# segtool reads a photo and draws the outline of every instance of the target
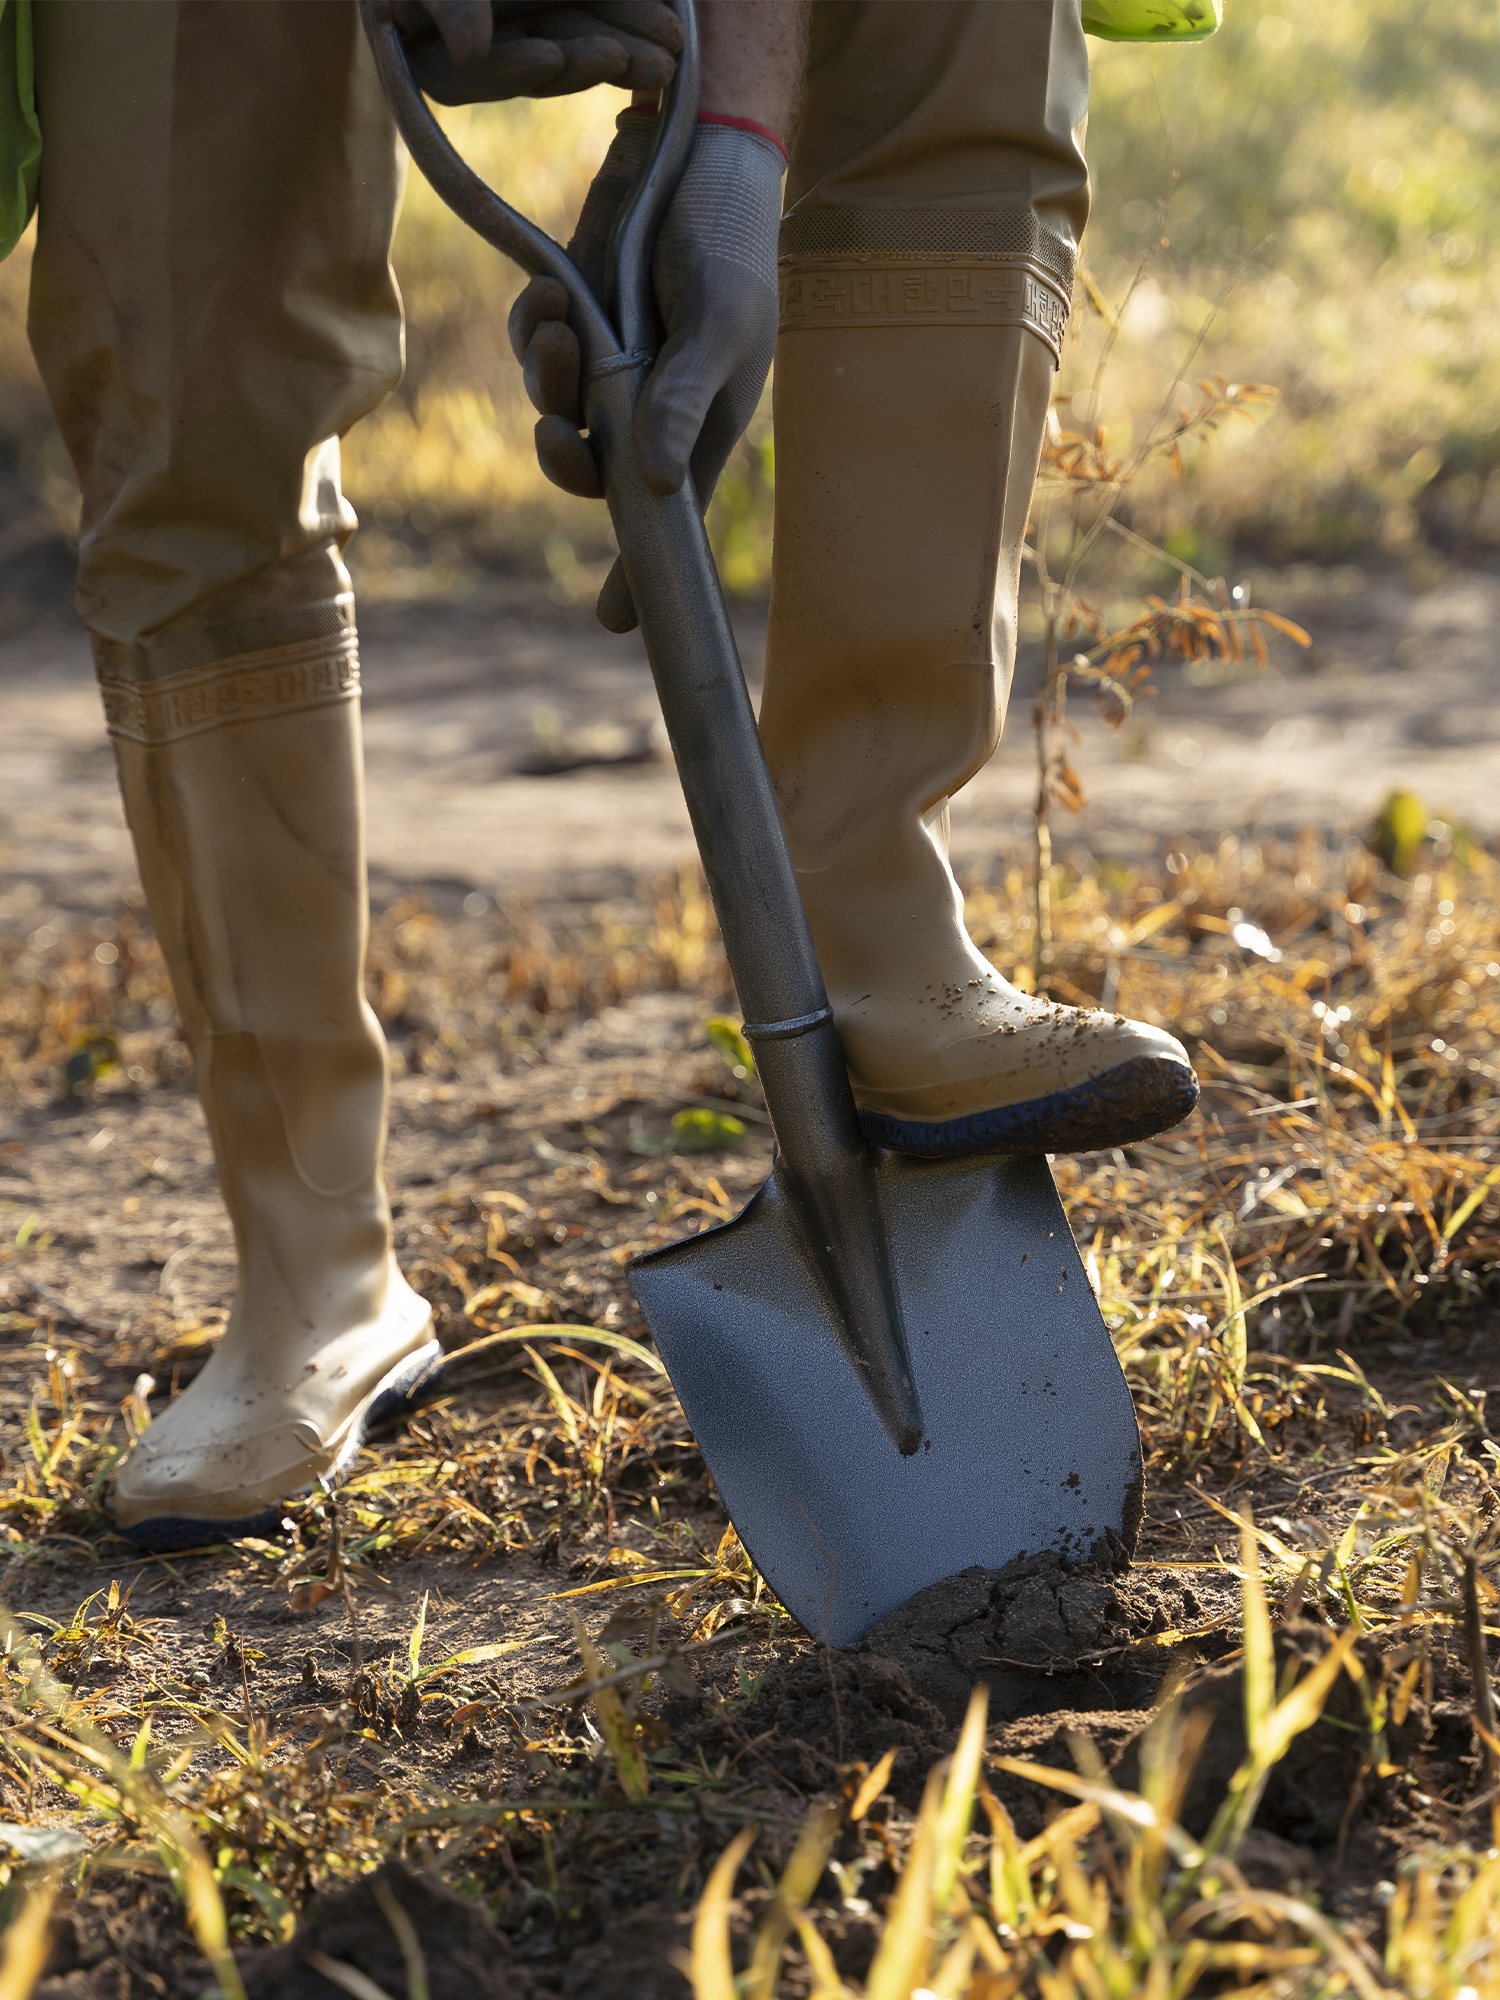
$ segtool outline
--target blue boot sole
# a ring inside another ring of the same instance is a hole
[[[114,1532],[131,1545],[149,1553],[184,1552],[243,1537],[273,1538],[280,1533],[280,1524],[287,1504],[311,1491],[310,1485],[254,1514],[230,1520],[171,1515],[150,1518],[127,1527],[115,1525]],[[421,1391],[440,1369],[444,1352],[435,1340],[414,1351],[384,1378],[354,1422],[335,1469],[335,1474],[357,1454],[372,1431],[414,1412]]]
[[[1087,1082],[1037,1098],[943,1122],[908,1121],[872,1111],[861,1111],[861,1127],[870,1142],[906,1155],[929,1158],[950,1158],[989,1153],[1061,1154],[1110,1149],[1150,1137],[1184,1120],[1198,1102],[1199,1086],[1195,1073],[1180,1062],[1157,1055],[1134,1059]]]

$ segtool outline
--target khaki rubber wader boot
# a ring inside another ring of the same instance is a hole
[[[1160,1029],[1027,996],[1001,977],[968,938],[947,851],[947,801],[984,766],[999,742],[1014,655],[1019,562],[1055,367],[1049,345],[1025,325],[791,324],[785,314],[774,374],[777,451],[775,561],[761,730],[805,905],[868,1138],[910,1154],[945,1155],[997,1150],[1063,1152],[1118,1146],[1174,1125],[1194,1107],[1198,1085],[1182,1045]]]
[[[370,1423],[396,1411],[439,1360],[430,1311],[396,1269],[381,1167],[388,1089],[383,1035],[363,996],[366,913],[357,663],[352,630],[343,639],[282,646],[147,684],[101,675],[127,815],[151,915],[172,978],[239,1255],[238,1286],[226,1331],[202,1373],[143,1433],[116,1475],[112,1512],[123,1534],[149,1547],[171,1547],[275,1528],[281,1504],[354,1455]]]

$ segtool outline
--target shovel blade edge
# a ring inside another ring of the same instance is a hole
[[[876,1168],[926,1434],[919,1451],[903,1458],[884,1427],[805,1267],[794,1220],[775,1173],[733,1221],[637,1260],[629,1276],[690,1424],[742,1542],[780,1601],[815,1639],[847,1646],[920,1590],[974,1564],[996,1570],[1018,1556],[1055,1550],[1066,1560],[1082,1560],[1107,1529],[1133,1547],[1142,1507],[1139,1437],[1131,1398],[1045,1160],[1037,1156],[920,1162],[883,1154]]]

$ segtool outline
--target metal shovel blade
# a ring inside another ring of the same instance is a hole
[[[868,1154],[692,481],[665,497],[649,488],[634,445],[634,410],[653,361],[652,243],[696,134],[699,71],[693,0],[672,0],[685,36],[648,162],[615,223],[602,302],[560,245],[505,203],[457,154],[412,80],[392,0],[359,0],[383,84],[413,158],[451,209],[528,272],[561,285],[583,356],[587,423],[768,1108],[781,1164],[735,1221],[638,1261],[631,1280],[740,1537],[780,1599],[812,1635],[846,1645],[923,1588],[973,1564],[997,1569],[1023,1552],[1082,1557],[1109,1529],[1132,1544],[1141,1506],[1139,1443],[1130,1399],[1046,1166],[1039,1157],[925,1163]]]
[[[1045,1161],[1033,1156],[922,1163],[883,1153],[876,1169],[925,1430],[920,1450],[904,1457],[882,1423],[806,1270],[798,1233],[775,1172],[735,1220],[635,1261],[629,1276],[738,1535],[777,1597],[811,1635],[837,1647],[852,1643],[918,1591],[974,1564],[997,1570],[1017,1556],[1055,1550],[1065,1560],[1082,1560],[1107,1529],[1133,1547],[1142,1509],[1139,1435],[1129,1393]]]

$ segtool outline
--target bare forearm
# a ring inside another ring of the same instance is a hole
[[[749,119],[775,133],[784,145],[789,139],[804,81],[810,0],[698,0],[702,55],[701,110]]]

